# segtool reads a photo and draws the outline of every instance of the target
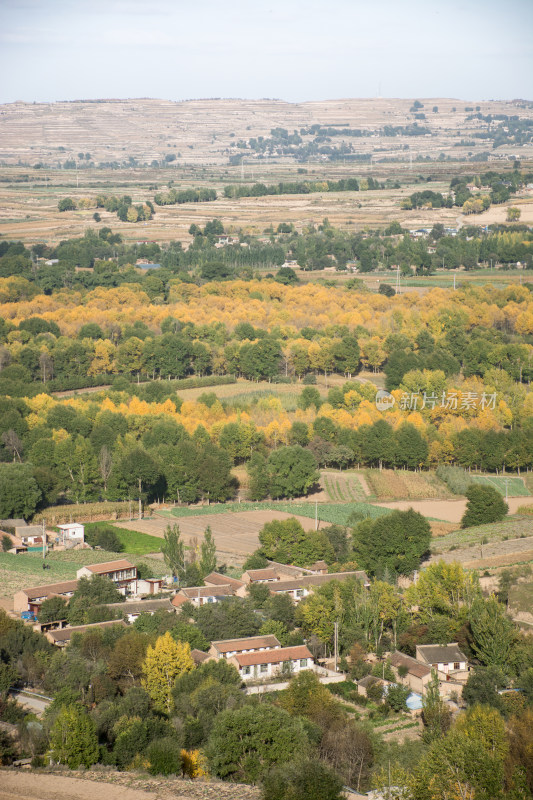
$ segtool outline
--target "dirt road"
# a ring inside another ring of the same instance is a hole
[[[38,773],[3,768],[0,779],[0,800],[259,800],[260,794],[259,790],[253,787],[215,782],[194,782],[171,778],[160,778],[140,777],[126,773],[91,773],[82,778],[71,777],[71,775]]]

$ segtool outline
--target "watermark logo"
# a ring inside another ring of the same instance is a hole
[[[376,394],[375,402],[376,406],[379,411],[385,411],[391,409],[395,403],[395,399],[392,394],[385,390],[380,389]]]
[[[444,391],[438,394],[431,392],[403,392],[398,403],[399,409],[412,411],[428,409],[432,410],[436,408],[446,409],[452,411],[461,411],[496,410],[497,392],[491,393]],[[379,390],[376,394],[376,406],[379,411],[385,411],[391,409],[395,403],[395,398],[385,390]]]

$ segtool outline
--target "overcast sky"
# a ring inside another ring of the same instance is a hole
[[[467,100],[533,98],[533,0],[271,0],[49,0],[0,0],[0,102],[106,98],[150,97],[174,100],[217,97],[272,98],[299,101],[351,97],[454,97]]]

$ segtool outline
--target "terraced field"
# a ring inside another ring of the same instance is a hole
[[[322,471],[320,484],[330,501],[335,503],[354,502],[364,502],[367,497],[359,476],[353,473],[331,472]]]
[[[364,474],[373,495],[380,501],[402,499],[412,500],[433,499],[446,499],[454,497],[443,482],[438,479],[433,472],[414,472],[405,470],[373,469],[366,469]]]

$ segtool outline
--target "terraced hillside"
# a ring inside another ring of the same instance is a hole
[[[48,162],[52,164],[87,151],[94,162],[128,161],[129,157],[147,163],[175,155],[175,164],[228,164],[228,155],[238,153],[253,156],[254,150],[238,150],[237,143],[261,136],[268,137],[272,129],[284,128],[290,133],[315,125],[358,128],[364,134],[355,138],[336,135],[334,145],[356,141],[358,154],[374,154],[376,159],[400,155],[408,161],[419,155],[437,157],[441,151],[461,158],[476,149],[487,149],[493,143],[471,137],[481,125],[478,119],[467,119],[478,108],[482,114],[504,114],[533,119],[533,109],[526,104],[507,102],[483,102],[475,106],[451,99],[423,99],[423,109],[412,109],[412,100],[372,98],[335,100],[303,103],[289,103],[278,100],[189,100],[180,102],[143,98],[131,100],[116,99],[47,103],[13,103],[0,106],[0,162],[7,164]],[[385,126],[395,127],[415,124],[428,129],[429,134],[380,136]],[[533,145],[520,148],[520,158],[532,157]],[[502,152],[515,153],[516,147],[503,145]],[[425,119],[416,119],[413,111],[423,112]]]

